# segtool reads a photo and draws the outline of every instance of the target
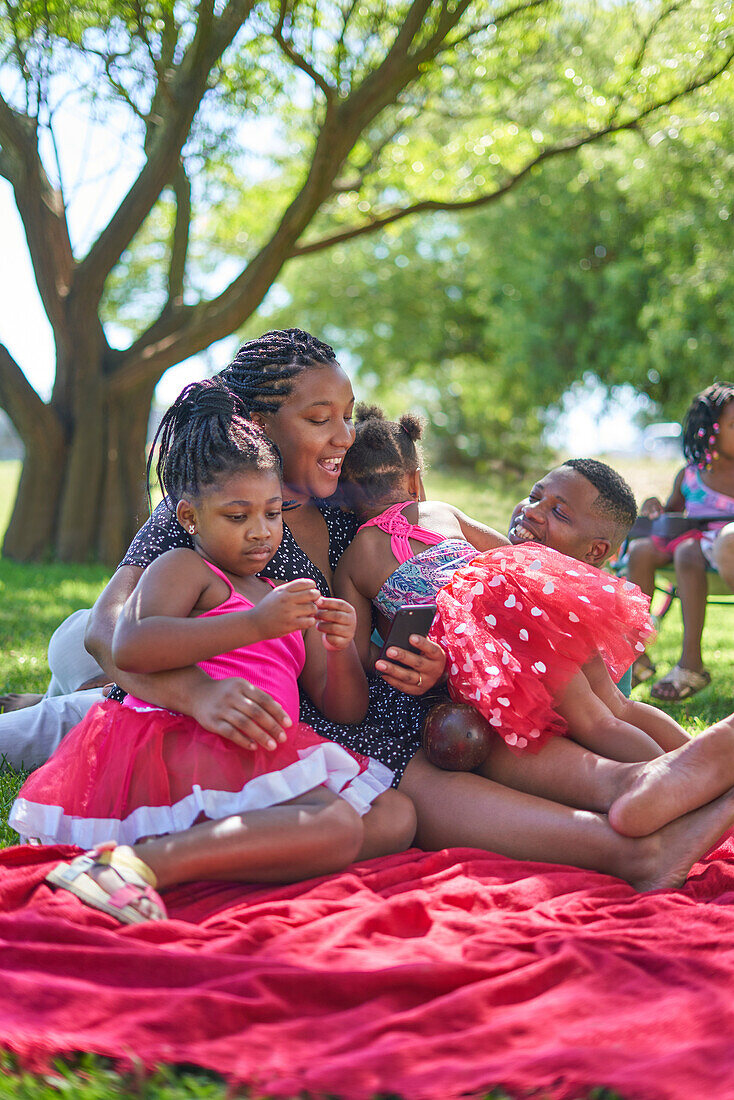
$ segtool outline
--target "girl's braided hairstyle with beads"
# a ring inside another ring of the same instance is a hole
[[[336,364],[335,349],[302,330],[293,328],[285,330],[273,330],[242,345],[229,365],[220,372],[219,376],[227,387],[241,399],[247,416],[256,413],[274,413],[292,391],[294,379],[306,369]]]
[[[409,413],[404,414],[395,422],[387,420],[380,406],[358,403],[355,408],[356,440],[344,457],[340,477],[339,490],[346,506],[356,510],[365,505],[379,503],[400,489],[404,473],[411,473],[422,466],[422,456],[417,443],[422,436],[424,424],[419,416]]]
[[[241,401],[220,379],[207,379],[187,386],[165,413],[156,433],[147,466],[149,483],[155,447],[159,448],[156,473],[169,508],[174,511],[180,499],[199,495],[201,489],[216,482],[221,475],[243,470],[273,472],[280,479],[282,471],[280,454],[276,446],[259,427],[249,420]]]
[[[683,453],[688,462],[697,464],[700,469],[708,469],[717,455],[715,448],[716,439],[719,428],[718,420],[724,408],[734,397],[734,386],[727,382],[717,382],[709,386],[694,398],[686,414],[683,427]]]

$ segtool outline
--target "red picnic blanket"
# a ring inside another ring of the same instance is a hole
[[[43,884],[44,873],[72,848],[13,848],[0,854],[0,1045],[17,1053],[24,1065],[40,1071],[54,1055],[87,1050],[135,1064],[186,1063],[200,1065],[272,1097],[325,1094],[357,1100],[388,1092],[414,1100],[448,1100],[502,1086],[514,1095],[570,1100],[597,1086],[611,1087],[630,1100],[669,1100],[734,1096],[734,842],[730,839],[694,868],[684,890],[640,895],[618,879],[563,866],[517,862],[473,849],[407,853],[356,865],[342,874],[275,889],[203,883],[167,893],[171,921],[128,928]]]

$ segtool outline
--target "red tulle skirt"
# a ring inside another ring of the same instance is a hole
[[[481,555],[457,571],[437,596],[438,614],[430,635],[447,653],[449,692],[454,699],[477,708],[514,751],[537,751],[551,736],[567,733],[566,723],[554,709],[554,701],[585,662],[598,653],[604,661],[613,679],[617,681],[655,635],[649,613],[649,600],[637,586],[538,544],[499,548]]]
[[[271,752],[259,747],[250,752],[203,728],[191,717],[159,709],[135,710],[111,700],[94,706],[84,720],[70,732],[47,763],[27,778],[11,811],[10,824],[24,837],[48,843],[72,843],[86,849],[109,838],[128,845],[144,837],[180,832],[203,818],[217,819],[279,804],[324,784],[364,814],[375,797],[391,786],[392,772],[378,762],[322,738],[303,722],[287,730],[287,741]]]

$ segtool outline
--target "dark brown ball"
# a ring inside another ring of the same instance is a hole
[[[429,761],[443,770],[470,771],[481,765],[488,755],[493,731],[486,719],[472,707],[462,704],[441,703],[432,708],[425,719],[422,742],[424,751]]]

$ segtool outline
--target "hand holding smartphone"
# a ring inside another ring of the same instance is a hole
[[[417,604],[415,605],[403,605],[399,607],[389,629],[388,635],[381,649],[379,660],[392,660],[386,656],[388,647],[396,647],[414,653],[420,652],[408,642],[411,634],[427,636],[436,613],[437,608],[435,604]],[[401,663],[394,660],[395,664]]]

